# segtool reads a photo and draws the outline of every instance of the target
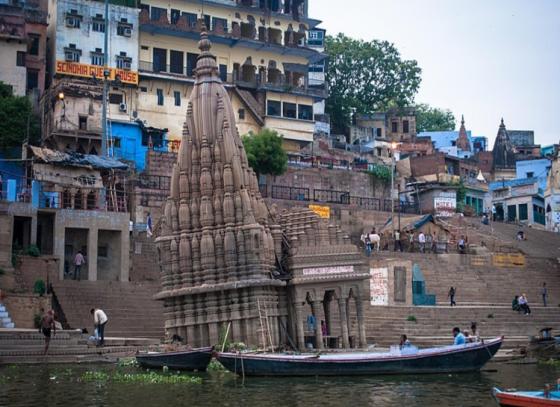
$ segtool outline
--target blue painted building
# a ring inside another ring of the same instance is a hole
[[[539,189],[545,191],[548,173],[551,167],[551,160],[544,158],[543,159],[529,160],[521,160],[516,162],[516,179],[526,179],[537,178],[539,185]]]
[[[113,140],[113,157],[125,160],[133,163],[137,171],[144,171],[146,166],[146,154],[149,148],[150,141],[155,151],[168,151],[167,129],[158,129],[144,126],[141,121],[131,122],[127,122],[111,121],[111,133]]]
[[[467,158],[473,156],[473,138],[470,130],[466,132],[469,142],[471,151],[464,151],[457,147],[457,140],[459,137],[459,131],[444,131],[422,132],[418,134],[418,137],[426,137],[431,139],[435,149],[451,156],[461,158]]]

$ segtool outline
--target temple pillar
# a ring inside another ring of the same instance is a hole
[[[315,317],[315,327],[316,349],[322,350],[324,346],[323,341],[322,329],[321,324],[321,315],[320,311],[321,305],[321,300],[315,300],[311,302],[313,314]]]
[[[346,309],[346,305],[347,300],[344,298],[339,298],[338,301],[339,305],[340,321],[341,326],[342,348],[350,348],[349,339],[348,322]]]
[[[359,346],[362,348],[366,348],[367,346],[366,334],[364,317],[363,310],[363,302],[360,296],[355,299],[355,300],[358,324],[359,342]]]
[[[305,334],[304,329],[303,312],[301,303],[297,302],[299,303],[294,303],[294,307],[296,311],[296,325],[297,345],[299,350],[304,352],[305,348]]]

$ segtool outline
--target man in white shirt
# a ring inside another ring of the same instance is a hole
[[[418,243],[419,241],[420,251],[423,253],[425,251],[425,247],[426,239],[425,234],[422,232],[420,232],[418,236]]]
[[[90,311],[94,318],[94,325],[98,332],[99,339],[98,346],[104,346],[104,328],[108,321],[108,318],[104,311],[98,308],[92,308]]]

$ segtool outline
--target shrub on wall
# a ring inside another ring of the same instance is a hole
[[[36,280],[34,285],[33,292],[42,296],[45,294],[46,290],[46,285],[44,281],[45,280],[40,279],[38,280]]]

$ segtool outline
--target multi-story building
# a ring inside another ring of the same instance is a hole
[[[204,25],[212,42],[222,80],[231,99],[239,133],[257,132],[264,127],[273,129],[283,136],[285,149],[296,151],[312,141],[315,130],[314,105],[323,101],[326,95],[324,84],[310,76],[309,70],[325,58],[324,54],[310,47],[308,33],[320,22],[307,17],[307,0],[208,0],[203,2],[192,0],[142,0],[140,18],[140,79],[137,106],[139,118],[151,126],[169,129],[169,139],[180,140],[188,99],[194,83],[194,71],[199,51],[198,47],[199,33]]]
[[[386,112],[377,112],[370,114],[361,114],[355,115],[353,124],[350,128],[350,144],[363,144],[368,143],[376,139],[381,140],[386,140],[390,142],[411,142],[415,140],[416,136],[416,120],[414,108],[410,107],[390,109]]]
[[[31,97],[33,102],[37,102],[45,87],[45,75],[47,35],[47,7],[46,2],[35,0],[5,0],[0,2],[0,81],[12,86],[14,94],[20,96],[27,95]]]
[[[138,79],[138,18],[139,12],[137,0],[110,0],[108,20],[108,27],[106,27],[104,12],[104,2],[97,0],[50,0],[49,9],[49,68],[51,79],[49,91],[43,96],[43,136],[45,144],[58,150],[68,150],[96,154],[101,153],[102,120],[101,115],[102,109],[103,79],[110,81],[108,100],[108,144],[110,152],[114,143],[117,148],[117,140],[112,140],[110,127],[112,122],[132,123],[136,118],[137,114],[131,105],[136,98]],[[106,29],[108,36],[108,60],[105,62],[104,39]]]

